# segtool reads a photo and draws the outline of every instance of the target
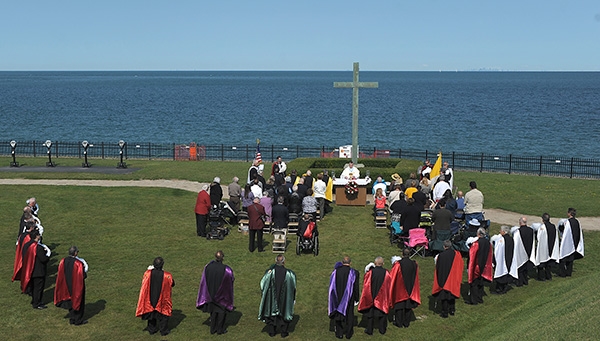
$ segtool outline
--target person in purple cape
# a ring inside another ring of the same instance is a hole
[[[226,333],[225,323],[227,312],[234,310],[234,275],[232,269],[223,263],[224,255],[223,251],[220,250],[215,253],[215,259],[207,264],[204,268],[200,284],[196,305],[197,309],[210,313],[210,334],[216,333],[220,335]]]
[[[359,272],[351,267],[351,257],[345,256],[342,261],[336,263],[330,278],[328,309],[329,316],[335,323],[335,334],[337,338],[342,339],[345,333],[347,339],[351,338],[353,334],[354,320],[354,303],[359,301],[360,297],[359,292]]]

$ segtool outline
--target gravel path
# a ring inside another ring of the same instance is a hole
[[[194,192],[200,191],[202,186],[207,183],[202,183],[184,180],[129,180],[125,181],[115,180],[77,180],[31,179],[0,179],[0,185],[53,185],[76,186],[116,187],[158,187],[179,189]],[[485,209],[485,217],[496,223],[512,226],[518,225],[518,220],[523,214],[496,209]],[[600,230],[600,217],[578,217],[584,230]],[[526,215],[529,224],[536,222],[541,222],[541,216],[534,216]],[[222,186],[224,196],[228,197],[227,186]],[[560,217],[554,217],[552,222],[556,223]]]

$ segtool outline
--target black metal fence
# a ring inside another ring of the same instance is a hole
[[[561,177],[600,179],[600,160],[549,156],[529,157],[510,155],[464,153],[452,152],[443,154],[444,159],[455,169],[485,172],[493,172],[543,175]],[[151,159],[249,161],[255,157],[256,145],[198,145],[193,143],[188,145],[179,144],[134,143],[128,142],[123,147],[125,159]],[[263,160],[272,162],[279,156],[286,160],[304,157],[312,158],[327,157],[338,157],[337,147],[313,147],[261,145],[260,149]],[[402,158],[420,160],[437,158],[437,152],[425,150],[362,148],[358,158]],[[87,151],[88,158],[115,159],[119,158],[120,147],[118,143],[99,142],[90,144]],[[83,157],[84,149],[81,142],[67,142],[57,141],[52,143],[51,150],[52,158],[69,157]],[[37,157],[47,155],[48,149],[43,141],[25,141],[16,143],[15,150],[16,156],[30,156]],[[0,155],[11,156],[13,150],[9,141],[0,142]]]

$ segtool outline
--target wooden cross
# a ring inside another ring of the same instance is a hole
[[[378,88],[378,82],[359,82],[359,63],[354,61],[353,66],[353,82],[334,82],[334,88],[353,88],[352,117],[352,149],[351,156],[353,163],[357,163],[358,153],[358,120],[359,88]]]

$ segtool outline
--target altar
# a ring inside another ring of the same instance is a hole
[[[357,192],[354,194],[346,194],[346,186],[349,181],[345,179],[334,179],[333,182],[335,197],[336,205],[345,206],[366,206],[367,191],[367,187],[371,182],[371,178],[355,179],[357,186]]]

